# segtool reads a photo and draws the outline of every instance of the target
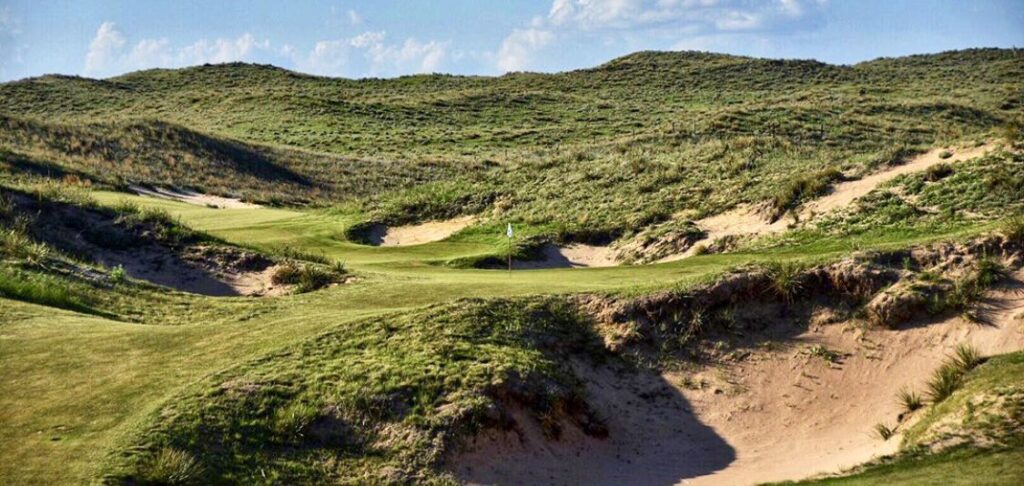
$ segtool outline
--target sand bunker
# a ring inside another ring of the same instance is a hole
[[[439,221],[433,221],[412,225],[390,227],[383,225],[378,225],[371,229],[368,238],[370,244],[378,246],[407,246],[423,244],[443,240],[460,231],[470,226],[476,222],[476,216],[465,216],[457,218]]]
[[[141,247],[118,251],[102,250],[94,252],[94,259],[110,268],[121,266],[129,277],[185,292],[219,297],[234,296],[266,296],[283,295],[287,290],[286,286],[275,286],[272,282],[272,277],[277,268],[272,261],[253,253],[232,249],[201,246],[187,248],[176,251],[157,245],[148,245]]]
[[[140,195],[145,196],[174,200],[202,206],[232,209],[244,209],[259,208],[260,205],[244,202],[238,199],[216,196],[185,190],[179,190],[164,188],[148,188],[136,185],[129,185],[130,190]]]
[[[543,260],[526,260],[513,262],[513,268],[518,269],[572,268],[601,267],[615,266],[619,264],[615,257],[615,252],[611,247],[580,244],[572,244],[565,246],[560,246],[549,244],[543,247]]]
[[[921,391],[932,370],[960,343],[971,343],[986,355],[1024,350],[1024,335],[1014,317],[1024,309],[1024,295],[1021,291],[1024,272],[1017,271],[1014,284],[992,293],[984,304],[989,318],[984,326],[955,317],[931,324],[913,323],[896,330],[860,328],[848,322],[814,326],[782,342],[780,348],[753,347],[740,357],[681,372],[634,374],[579,365],[576,370],[586,382],[587,401],[608,424],[608,439],[589,438],[576,430],[569,430],[557,441],[544,438],[528,416],[515,417],[519,427],[511,432],[486,431],[450,462],[452,470],[461,479],[472,484],[742,484],[798,479],[822,473],[833,473],[897,450],[900,436],[884,441],[871,432],[875,423],[895,424],[900,411],[895,395],[905,385]],[[818,344],[840,356],[834,363],[807,351]],[[782,321],[771,326],[790,326]]]

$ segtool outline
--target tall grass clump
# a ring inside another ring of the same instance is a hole
[[[64,285],[60,285],[50,280],[21,271],[0,267],[0,298],[7,298],[47,306],[89,313],[95,312],[77,297]]]
[[[1024,242],[1024,214],[1017,214],[1004,221],[1000,230],[1007,239],[1017,242]]]
[[[966,344],[960,344],[955,349],[953,354],[948,357],[933,373],[931,379],[926,383],[928,397],[934,405],[946,399],[962,385],[963,379],[967,372],[981,364],[984,360],[976,348]]]
[[[914,391],[903,387],[897,394],[897,399],[903,410],[907,413],[913,412],[923,407],[923,399],[921,395]]]
[[[842,174],[835,166],[823,170],[798,177],[781,187],[775,194],[771,202],[773,211],[773,217],[778,218],[787,211],[795,208],[801,203],[824,193],[833,182],[842,179]]]
[[[801,292],[805,289],[805,285],[802,266],[796,263],[790,262],[771,262],[766,265],[765,271],[770,280],[770,286],[769,290],[787,302],[792,303]]]
[[[303,293],[317,290],[341,281],[348,272],[343,263],[335,263],[328,267],[314,264],[299,264],[295,262],[287,262],[280,265],[271,278],[272,282],[276,285],[294,285],[296,293]]]
[[[874,430],[876,435],[883,440],[887,440],[893,436],[894,436],[896,432],[895,428],[891,427],[883,423],[879,423],[874,426]]]
[[[180,450],[166,447],[157,452],[145,465],[142,477],[147,483],[176,485],[183,484],[190,484],[196,481],[202,472],[202,468],[191,454]]]

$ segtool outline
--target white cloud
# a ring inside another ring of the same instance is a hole
[[[553,0],[547,19],[553,25],[587,30],[604,29],[630,29],[672,26],[700,25],[710,30],[744,30],[766,28],[796,27],[800,22],[819,13],[826,0],[768,0],[757,2],[746,0]]]
[[[383,31],[368,31],[349,38],[318,41],[307,56],[296,58],[296,64],[302,70],[322,75],[361,76],[390,76],[415,73],[428,73],[440,71],[447,61],[452,58],[461,58],[461,53],[452,53],[450,42],[429,41],[422,42],[414,38],[408,38],[400,43],[389,43],[387,33]]]
[[[361,15],[356,11],[351,9],[346,12],[348,17],[350,25],[359,25],[363,23],[363,19]]]
[[[274,51],[269,40],[260,40],[251,34],[246,33],[234,39],[200,39],[189,45],[178,48],[173,47],[167,38],[151,39],[143,39],[131,46],[126,37],[113,22],[104,22],[99,28],[91,43],[85,59],[85,73],[89,75],[104,76],[135,70],[157,67],[177,67],[208,63],[221,63],[237,61],[245,61],[252,62],[287,54],[291,51],[291,46],[284,46],[278,51]]]
[[[362,49],[370,47],[376,44],[380,44],[386,38],[386,31],[380,31],[378,32],[365,32],[350,39],[349,44],[353,47]]]
[[[497,62],[498,68],[505,72],[525,70],[529,65],[534,53],[549,45],[554,39],[554,35],[549,31],[533,28],[527,29],[517,29],[505,38],[497,54]]]
[[[553,0],[546,16],[533,18],[528,27],[516,29],[506,37],[493,57],[499,69],[505,71],[524,69],[537,61],[539,51],[550,44],[557,44],[565,49],[595,42],[608,46],[621,45],[639,48],[660,48],[666,45],[708,45],[712,39],[723,36],[765,37],[769,33],[777,34],[813,29],[823,21],[823,13],[827,0]]]
[[[371,46],[368,51],[371,62],[371,75],[388,75],[402,73],[431,73],[439,70],[447,55],[449,43],[433,41],[422,43],[413,38],[408,38],[401,46],[378,43]]]
[[[248,60],[253,60],[257,51],[269,51],[271,46],[269,40],[258,40],[251,33],[246,33],[236,39],[220,39],[212,40],[202,39],[180,50],[179,57],[186,63],[196,64],[207,63],[221,63]]]
[[[121,58],[127,41],[113,22],[103,22],[91,42],[86,56],[85,65],[86,73],[93,74],[107,71]]]

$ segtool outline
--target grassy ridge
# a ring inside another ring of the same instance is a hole
[[[792,191],[808,173],[861,173],[928,146],[984,137],[1022,115],[1019,82],[1024,73],[1019,51],[990,49],[874,61],[853,66],[833,66],[810,61],[778,61],[699,53],[637,53],[593,69],[556,74],[516,74],[500,77],[413,76],[387,80],[347,80],[306,76],[267,66],[236,64],[144,71],[102,81],[50,76],[0,85],[0,113],[9,116],[3,144],[13,156],[58,164],[83,173],[116,175],[116,179],[189,185],[267,200],[328,202],[354,198],[370,218],[396,223],[480,212],[538,228],[539,233],[564,240],[603,241],[630,235],[676,215],[715,213],[743,202],[775,201],[781,212],[800,202]],[[203,144],[239,146],[260,170],[221,170],[217,149],[198,151],[193,161],[177,154],[195,151],[172,144],[131,165],[103,149],[84,158],[52,141],[66,138],[43,134],[46,148],[27,151],[24,131],[62,133],[70,124],[80,145],[137,147],[137,132],[160,141],[207,137]],[[289,171],[262,192],[260,172]]]

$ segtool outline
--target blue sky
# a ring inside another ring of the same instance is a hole
[[[778,58],[813,58],[834,63],[852,63],[873,58],[972,47],[1024,47],[1024,0],[501,0],[417,0],[252,2],[179,0],[174,2],[87,0],[70,1],[0,0],[0,81],[51,73],[104,77],[151,67],[176,67],[213,62],[242,61],[267,63],[314,74],[350,77],[383,77],[426,72],[494,75],[516,70],[557,71],[593,66],[636,50],[700,50]]]

